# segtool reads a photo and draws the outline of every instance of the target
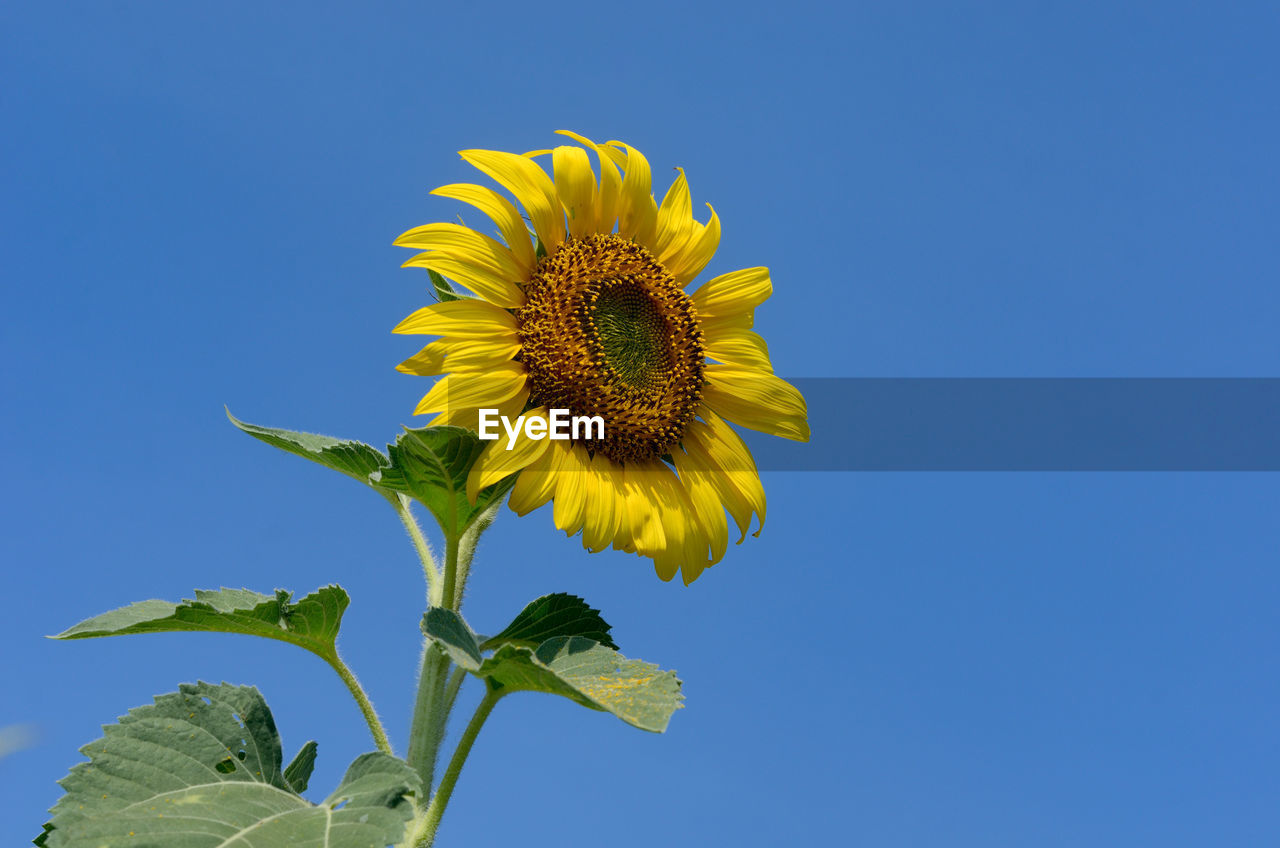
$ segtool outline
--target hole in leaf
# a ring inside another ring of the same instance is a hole
[[[245,762],[248,753],[244,750],[239,750],[236,755],[241,762]]]
[[[215,764],[215,770],[223,774],[233,773],[236,769],[236,765],[234,761],[230,756]]]

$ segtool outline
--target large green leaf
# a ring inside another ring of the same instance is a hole
[[[483,663],[477,674],[487,679],[492,686],[509,691],[537,691],[561,695],[589,708],[610,712],[635,727],[654,732],[664,732],[672,714],[682,706],[681,683],[673,671],[662,671],[656,665],[628,658],[590,639],[579,637],[556,637],[545,642],[535,650],[510,644],[501,647]]]
[[[226,415],[236,427],[268,444],[338,471],[378,490],[385,496],[391,497],[371,480],[370,475],[387,467],[391,462],[385,455],[371,446],[362,442],[315,434],[263,427],[239,420],[227,410]]]
[[[516,643],[503,643],[491,656],[476,663],[480,653],[477,637],[457,613],[433,607],[423,619],[423,632],[449,654],[456,664],[486,681],[491,688],[500,692],[535,691],[559,695],[591,709],[610,712],[629,724],[645,730],[664,732],[674,711],[682,706],[681,684],[673,671],[662,671],[655,665],[624,657],[615,650],[583,636],[558,635],[543,642],[535,649]]]
[[[484,447],[478,436],[472,431],[457,426],[440,426],[405,430],[389,448],[391,466],[374,472],[370,478],[375,485],[407,494],[425,505],[437,519],[446,535],[457,537],[492,504],[502,498],[514,484],[514,475],[480,491],[475,504],[469,502],[466,492],[466,480],[472,466]]]
[[[272,597],[244,589],[197,590],[195,600],[185,600],[177,604],[159,600],[142,601],[85,620],[54,637],[58,639],[75,639],[138,633],[184,631],[240,633],[275,639],[300,646],[329,661],[336,657],[335,643],[343,614],[349,602],[348,594],[338,585],[329,585],[309,594],[297,602],[291,602],[291,594],[280,589]]]
[[[618,647],[610,637],[610,627],[600,615],[598,610],[591,608],[582,598],[564,593],[556,593],[543,596],[528,604],[504,630],[484,642],[482,648],[491,649],[505,643],[514,643],[535,647],[555,636],[579,636],[588,638],[614,649]]]
[[[61,784],[67,792],[53,809],[51,822],[36,843],[51,848],[274,848],[285,844],[322,848],[368,848],[400,841],[414,807],[410,798],[421,789],[417,775],[405,762],[378,752],[357,757],[336,790],[319,805],[309,803],[292,789],[281,771],[281,745],[273,719],[260,694],[252,687],[200,683],[183,685],[178,692],[157,697],[154,704],[137,708],[104,729],[104,737],[80,749],[91,761],[74,766]]]

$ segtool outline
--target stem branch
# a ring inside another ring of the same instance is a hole
[[[394,755],[390,742],[373,705],[355,675],[335,651],[331,656],[326,656],[325,660],[338,674],[359,706],[379,750],[389,755]]]
[[[410,506],[411,500],[403,494],[398,494],[393,504],[410,537],[421,562],[428,589],[428,605],[439,605],[441,597],[441,575],[435,563],[429,544],[412,513]]]
[[[439,747],[443,740],[446,715],[443,714],[444,686],[450,663],[446,653],[429,641],[424,648],[422,663],[410,733],[410,739],[407,762],[420,775],[423,786],[423,798],[430,797]]]
[[[439,824],[467,757],[486,719],[501,696],[499,692],[486,688],[486,693],[465,729],[438,788],[425,813],[416,823],[412,839],[409,844],[419,848],[430,848],[434,840]]]

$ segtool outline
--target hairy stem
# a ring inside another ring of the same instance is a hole
[[[435,769],[448,718],[448,706],[445,695],[447,677],[451,663],[444,651],[428,641],[424,649],[410,734],[410,741],[407,762],[421,775],[425,798],[431,792]],[[428,589],[432,605],[440,605],[439,598],[453,598],[453,588],[456,577],[459,545],[456,535],[449,533],[446,537],[446,553],[443,586],[438,584]]]
[[[444,693],[450,662],[446,654],[433,643],[428,643],[424,649],[411,728],[407,763],[420,774],[423,786],[423,799],[430,797],[439,748],[444,736],[444,728],[447,717],[444,713]]]
[[[409,844],[417,848],[431,848],[440,822],[467,757],[485,721],[501,696],[495,690],[487,689],[484,697],[481,701],[466,728],[443,776],[441,782],[424,815],[415,822],[413,834]]]
[[[467,579],[479,537],[492,524],[503,501],[499,499],[478,516],[462,535],[459,544],[457,571],[451,607],[456,611],[461,609]]]
[[[465,680],[467,672],[464,668],[459,667],[455,667],[448,679],[445,690],[444,714],[446,719],[451,712],[462,684]],[[443,737],[443,728],[441,734]]]
[[[421,562],[428,589],[428,605],[440,605],[442,592],[442,579],[433,557],[429,544],[412,513],[410,508],[411,500],[403,494],[398,494],[393,504],[413,544]]]
[[[458,571],[459,539],[455,536],[446,537],[446,559],[442,594],[442,602],[435,605],[444,606],[452,610],[456,610],[455,599]]]
[[[379,750],[386,754],[393,755],[391,744],[373,705],[353,672],[338,655],[336,649],[331,655],[324,658],[338,674],[359,706]]]

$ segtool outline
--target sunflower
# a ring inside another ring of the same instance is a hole
[[[649,557],[663,581],[680,572],[686,585],[725,555],[729,536],[726,511],[737,526],[740,544],[757,517],[762,530],[767,504],[757,469],[745,444],[727,422],[802,442],[809,439],[805,400],[794,387],[774,375],[764,340],[752,330],[754,309],[772,294],[768,270],[759,266],[718,276],[685,293],[719,246],[720,223],[713,208],[705,225],[694,218],[688,184],[682,168],[659,206],[652,193],[650,166],[639,150],[618,141],[599,144],[570,131],[559,132],[580,144],[522,154],[483,150],[461,150],[461,157],[511,193],[525,212],[492,188],[471,184],[445,185],[432,193],[473,205],[494,221],[500,240],[456,223],[432,223],[405,232],[395,244],[424,251],[405,262],[456,282],[473,294],[424,306],[400,323],[394,333],[440,336],[397,368],[421,377],[443,375],[417,406],[415,414],[437,413],[431,424],[457,424],[475,429],[479,409],[496,409],[501,416],[546,416],[552,408],[604,419],[605,437],[593,440],[505,439],[489,442],[468,476],[468,494],[518,473],[508,504],[520,516],[552,501],[554,524],[594,553],[608,547]],[[550,155],[551,176],[535,160]],[[598,179],[588,152],[598,159]]]

